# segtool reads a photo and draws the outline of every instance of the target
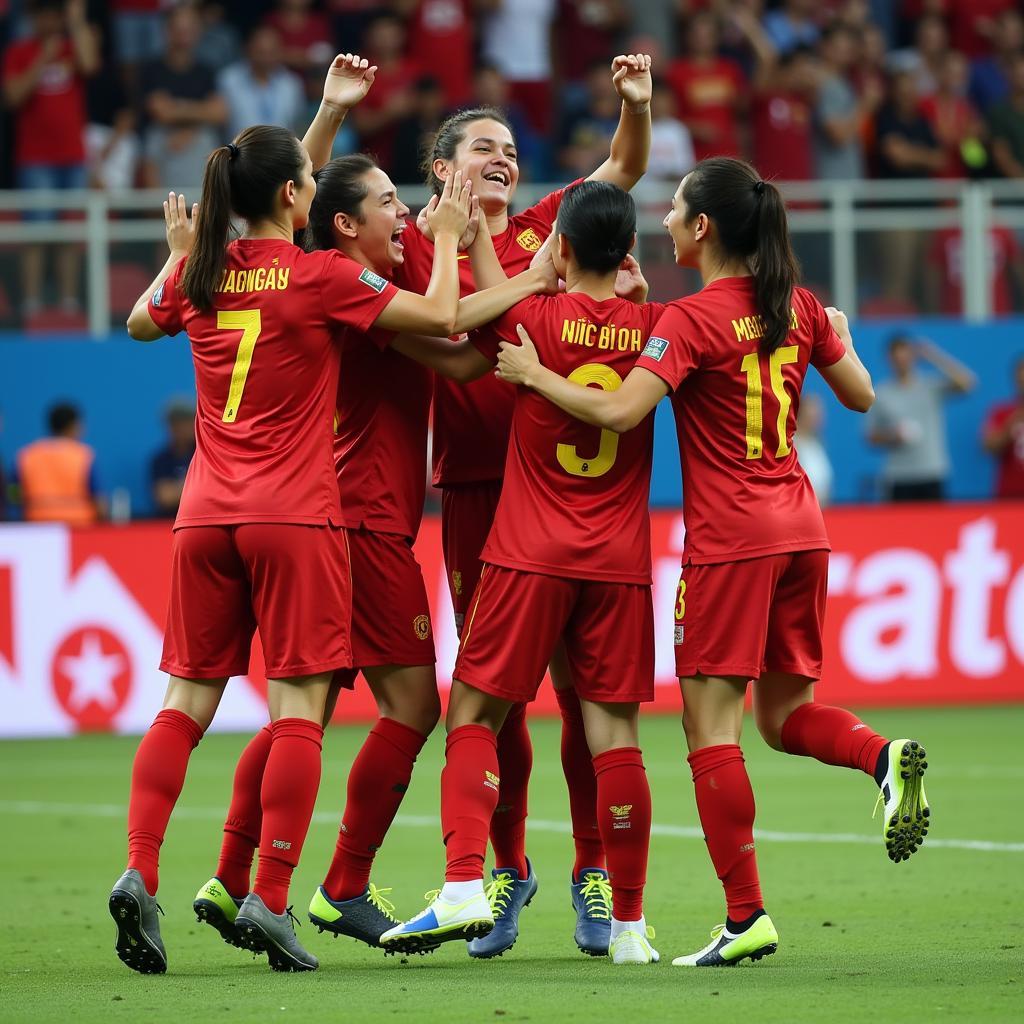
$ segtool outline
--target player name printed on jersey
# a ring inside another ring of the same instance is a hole
[[[746,342],[754,340],[758,340],[764,336],[766,328],[762,315],[756,314],[733,319],[731,322],[737,341]],[[800,321],[796,310],[791,308],[790,329],[795,331],[800,329]]]
[[[266,267],[231,269],[225,270],[215,291],[219,293],[247,293],[267,291],[284,291],[289,287],[291,268],[277,265],[278,261],[275,259],[272,266]]]
[[[639,327],[617,327],[614,323],[606,324],[596,324],[587,317],[581,317],[574,320],[563,320],[560,338],[562,342],[572,345],[578,345],[603,351],[633,352],[639,354],[644,348],[644,331]]]

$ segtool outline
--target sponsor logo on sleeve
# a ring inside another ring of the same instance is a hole
[[[668,340],[655,336],[651,336],[648,341],[641,355],[660,362],[669,346]]]
[[[381,293],[387,285],[387,280],[383,277],[366,268],[359,274],[359,280],[377,293]]]
[[[151,302],[154,307],[160,307],[164,296],[165,283],[161,283],[161,284],[152,296]]]

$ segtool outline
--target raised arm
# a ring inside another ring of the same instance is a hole
[[[552,263],[548,261],[531,267],[516,276],[497,285],[462,298],[459,302],[457,316],[453,333],[461,333],[478,328],[496,319],[517,303],[534,294],[555,294],[558,288],[558,280]]]
[[[647,171],[651,142],[651,124],[650,101],[652,93],[651,58],[646,54],[618,55],[612,62],[613,82],[622,100],[620,120],[613,138],[608,159],[589,176],[589,180],[607,181],[629,191]]]
[[[820,370],[821,375],[839,400],[846,408],[863,413],[867,412],[874,403],[875,395],[870,375],[855,351],[847,319],[844,313],[834,307],[827,307],[825,311],[834,329],[846,347],[846,354],[835,363]]]
[[[359,103],[367,94],[374,81],[377,67],[371,65],[357,54],[346,53],[337,55],[329,68],[326,76],[321,104],[302,141],[312,161],[314,172],[329,161],[336,136],[350,109]]]
[[[963,394],[970,392],[975,386],[977,382],[976,375],[964,364],[929,341],[921,341],[917,343],[916,350],[919,357],[932,366],[946,379],[952,389],[957,392]]]
[[[668,385],[658,376],[643,368],[635,367],[616,391],[605,391],[573,383],[542,365],[528,333],[521,324],[516,328],[522,344],[517,346],[503,341],[500,346],[497,375],[500,379],[529,387],[564,411],[584,422],[621,434],[637,426],[669,392]]]
[[[405,356],[433,370],[443,376],[461,383],[474,381],[493,369],[493,363],[465,338],[453,343],[450,339],[408,334],[399,334],[392,340],[391,347]]]

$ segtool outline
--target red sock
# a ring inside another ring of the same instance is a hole
[[[625,747],[611,750],[592,758],[597,791],[596,805],[600,807],[598,822],[608,865],[613,897],[613,916],[620,921],[638,921],[643,915],[643,894],[646,877],[651,823],[651,795],[640,748]]]
[[[367,888],[375,855],[382,843],[407,791],[416,758],[427,738],[410,727],[391,719],[381,717],[369,733],[349,772],[346,804],[333,859],[323,885],[331,899],[343,901],[360,896]]]
[[[322,725],[304,719],[284,718],[272,723],[272,741],[261,788],[262,825],[260,839],[260,856],[253,890],[274,915],[285,912],[291,875],[298,862],[311,819],[321,776]]]
[[[498,774],[501,780],[496,807],[490,825],[490,838],[494,853],[496,867],[517,870],[521,879],[528,876],[525,847],[529,779],[532,770],[533,754],[531,739],[526,722],[526,704],[516,704],[511,707],[497,738]]]
[[[598,823],[598,786],[595,776],[595,769],[586,737],[579,698],[573,689],[556,690],[562,722],[561,747],[561,759],[568,790],[572,831],[575,848],[575,860],[573,868],[573,881],[578,881],[584,868],[604,869],[606,864],[605,851]]]
[[[152,896],[157,893],[159,852],[170,816],[184,783],[189,757],[203,736],[203,729],[191,717],[177,710],[167,709],[160,711],[137,749],[132,771],[128,816],[128,868],[138,869],[148,891]]]
[[[811,757],[827,764],[859,769],[873,778],[879,755],[889,741],[873,731],[850,712],[842,708],[807,702],[795,709],[786,720],[781,731],[782,746],[787,753]]]
[[[495,734],[482,725],[466,725],[455,729],[448,735],[446,747],[446,763],[441,776],[441,817],[443,838],[446,848],[446,881],[470,881],[482,879],[489,827],[497,802],[500,783],[498,772],[497,739]]]
[[[734,921],[742,921],[763,907],[755,854],[753,835],[755,804],[741,749],[737,744],[725,744],[702,748],[691,753],[688,758],[692,771],[698,812],[711,859],[725,890],[729,917]]]
[[[260,799],[263,776],[272,743],[272,727],[268,724],[250,740],[239,759],[234,776],[232,797],[224,827],[220,853],[215,875],[231,896],[243,899],[250,891],[252,861],[259,842],[262,819]]]

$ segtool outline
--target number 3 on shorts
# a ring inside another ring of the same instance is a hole
[[[592,478],[600,477],[611,469],[616,459],[619,440],[619,434],[602,428],[597,454],[591,458],[581,458],[575,445],[558,443],[555,455],[562,468],[571,475]],[[622,385],[622,377],[611,367],[597,362],[578,366],[569,376],[568,380],[585,387],[595,383],[604,391],[615,391]]]
[[[232,424],[236,420],[252,359],[255,346],[261,332],[261,317],[260,310],[217,311],[217,329],[225,331],[242,331],[241,337],[231,377],[229,392],[222,417],[223,422]]]

